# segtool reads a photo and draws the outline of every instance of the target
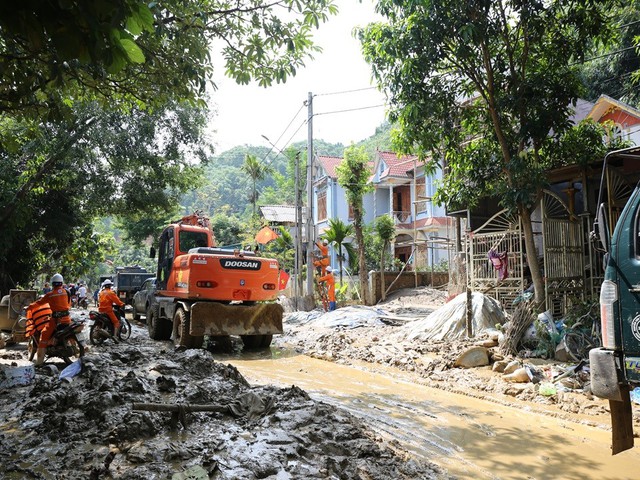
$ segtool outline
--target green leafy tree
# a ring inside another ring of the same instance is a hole
[[[351,224],[345,224],[341,219],[335,218],[331,218],[329,221],[329,228],[324,232],[323,236],[333,247],[337,249],[337,256],[339,264],[340,278],[340,284],[343,280],[343,264],[346,260],[345,253],[347,254],[349,259],[353,259],[357,256],[356,251],[351,242],[346,241],[354,235],[354,226]]]
[[[240,235],[242,234],[244,226],[238,217],[225,212],[226,209],[223,208],[211,217],[211,224],[218,246],[225,246],[240,244]]]
[[[276,239],[268,243],[266,247],[266,252],[271,256],[277,259],[281,268],[292,272],[295,268],[295,247],[293,238],[290,232],[285,227],[281,226],[278,227],[279,235]]]
[[[231,4],[215,0],[162,0],[155,2],[136,0],[114,0],[107,2],[46,2],[26,0],[12,4],[4,2],[0,9],[0,79],[0,112],[34,115],[39,118],[64,113],[67,99],[97,99],[111,107],[114,99],[132,105],[147,104],[160,105],[171,99],[201,101],[213,73],[211,51],[222,57],[226,75],[245,85],[253,80],[264,86],[285,81],[304,65],[305,59],[318,50],[311,40],[311,32],[338,10],[330,0],[297,1],[284,0],[275,4],[258,0],[244,0]]]
[[[250,198],[252,206],[252,216],[256,217],[256,210],[258,195],[257,186],[257,182],[264,180],[267,174],[271,172],[271,167],[263,163],[254,155],[247,154],[245,157],[245,161],[241,168],[242,172],[249,176],[252,182],[252,194]]]
[[[559,0],[541,3],[537,0],[480,2],[468,0],[456,2],[440,0],[418,2],[378,0],[377,9],[389,22],[372,24],[360,31],[365,57],[371,63],[374,75],[389,94],[391,107],[390,121],[398,123],[399,131],[394,141],[400,152],[416,152],[421,158],[445,156],[447,165],[444,186],[437,198],[455,208],[473,207],[481,196],[493,196],[500,199],[502,205],[517,212],[522,220],[527,259],[535,288],[535,300],[540,305],[544,300],[544,285],[533,236],[531,213],[537,204],[545,181],[544,173],[548,163],[542,152],[549,154],[553,147],[550,132],[561,136],[570,125],[568,119],[581,87],[576,68],[570,65],[584,57],[588,43],[609,33],[608,8],[611,2],[591,0]]]
[[[594,42],[585,62],[579,66],[582,79],[586,86],[585,98],[594,101],[603,94],[637,107],[640,103],[640,90],[637,85],[640,80],[640,52],[638,48],[638,38],[640,34],[640,2],[635,0],[612,6],[610,17],[615,20],[615,28],[613,28],[608,42]]]
[[[382,294],[382,300],[386,300],[385,269],[385,257],[388,247],[395,237],[396,233],[395,227],[395,223],[392,217],[388,215],[384,215],[377,218],[374,225],[375,231],[382,242],[382,247],[380,253],[381,290]]]
[[[96,258],[85,239],[90,236],[86,230],[95,217],[111,215],[145,219],[148,229],[131,229],[131,239],[142,241],[157,230],[159,224],[151,225],[147,220],[159,212],[171,212],[181,195],[198,183],[200,169],[192,165],[190,159],[205,158],[207,153],[200,148],[204,117],[199,110],[186,106],[170,106],[149,110],[134,110],[129,113],[106,111],[95,105],[88,105],[75,111],[75,116],[83,122],[61,120],[36,124],[28,119],[20,120],[6,118],[0,124],[0,139],[13,138],[12,142],[0,142],[0,162],[3,166],[0,175],[0,223],[3,233],[0,239],[0,290],[5,291],[18,283],[23,284],[42,270],[59,266],[39,259],[52,258],[61,263],[67,252],[75,251],[74,258],[85,244],[88,256]]]
[[[346,197],[349,204],[353,208],[354,220],[353,226],[355,233],[355,237],[358,248],[358,267],[360,283],[363,301],[366,303],[368,298],[368,286],[367,271],[365,257],[365,247],[363,233],[363,220],[364,216],[363,197],[372,187],[368,182],[371,173],[368,167],[369,158],[364,147],[355,147],[353,145],[344,150],[344,159],[337,167],[338,183],[345,191]]]

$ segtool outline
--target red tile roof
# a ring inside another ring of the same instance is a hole
[[[399,158],[395,153],[379,151],[377,153],[379,158],[388,166],[382,173],[380,177],[381,179],[389,176],[396,177],[411,178],[408,174],[409,171],[413,170],[415,156],[403,156]]]
[[[342,162],[343,158],[339,157],[327,156],[318,156],[317,159],[320,164],[330,178],[337,179],[336,167]]]

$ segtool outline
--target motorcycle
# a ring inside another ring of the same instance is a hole
[[[78,334],[84,329],[85,320],[73,319],[70,324],[61,324],[57,325],[55,332],[51,338],[50,345],[46,348],[45,359],[54,357],[61,358],[68,365],[74,361],[84,356],[84,346],[78,338]],[[20,320],[25,323],[28,340],[28,357],[29,361],[33,361],[40,343],[41,331],[33,326],[33,320],[24,317]]]
[[[86,297],[81,297],[78,302],[78,306],[83,309],[85,310],[88,308],[89,302],[87,297],[85,296]]]
[[[93,322],[90,328],[89,339],[93,345],[100,345],[108,339],[112,339],[116,342],[129,339],[131,335],[131,324],[126,318],[124,309],[120,307],[114,306],[113,309],[115,315],[119,318],[120,324],[120,328],[117,334],[114,330],[114,326],[108,314],[94,311],[89,311],[89,317]]]

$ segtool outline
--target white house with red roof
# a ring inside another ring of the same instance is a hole
[[[366,225],[374,222],[377,217],[384,215],[392,215],[397,225],[397,238],[392,246],[394,257],[409,264],[411,269],[417,264],[418,268],[448,260],[448,251],[445,240],[450,236],[448,229],[449,223],[443,208],[434,205],[431,199],[435,192],[437,180],[442,177],[439,169],[433,174],[425,174],[424,165],[414,157],[399,157],[391,152],[377,151],[374,159],[370,164],[372,174],[370,181],[375,189],[363,199]],[[354,220],[347,201],[344,189],[338,185],[336,167],[342,162],[342,157],[320,156],[316,157],[317,167],[314,178],[314,221],[318,234],[329,228],[329,219],[337,218],[348,224]],[[335,252],[332,252],[332,265],[336,264]]]

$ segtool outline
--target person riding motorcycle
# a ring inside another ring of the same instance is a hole
[[[102,284],[102,290],[99,295],[99,307],[98,309],[100,313],[105,313],[110,319],[114,327],[114,333],[117,334],[120,328],[120,321],[113,311],[113,303],[121,307],[125,305],[112,290],[113,283],[110,279],[106,279]]]
[[[42,330],[36,354],[35,365],[41,365],[44,361],[46,350],[49,345],[58,324],[71,324],[70,309],[70,294],[63,286],[64,281],[61,274],[56,273],[51,278],[51,282],[52,290],[44,295],[39,299],[32,303],[27,307],[28,311],[33,314],[37,308],[49,303],[52,312],[51,319]]]

